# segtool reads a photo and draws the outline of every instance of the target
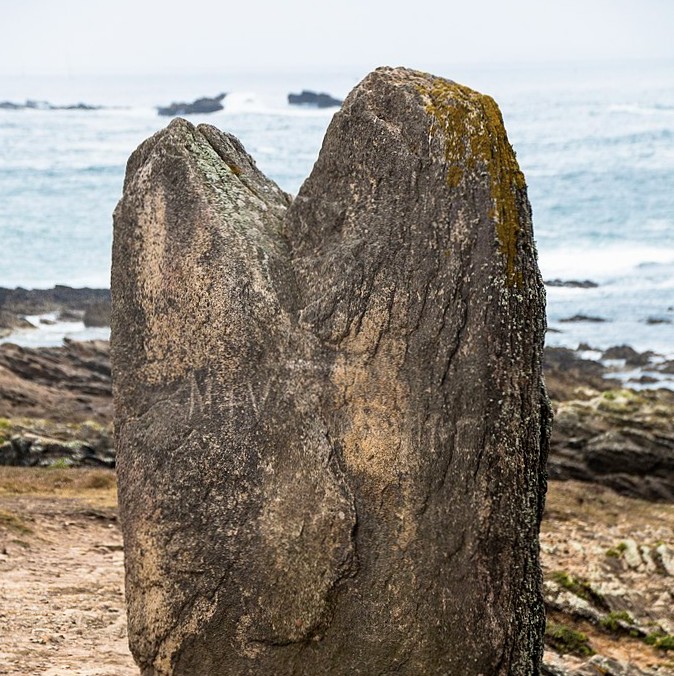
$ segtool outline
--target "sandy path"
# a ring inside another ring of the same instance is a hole
[[[112,676],[138,674],[127,644],[123,594],[123,556],[121,535],[112,509],[93,508],[72,498],[4,497],[0,498],[0,542],[0,674],[43,675],[79,674],[90,676]]]

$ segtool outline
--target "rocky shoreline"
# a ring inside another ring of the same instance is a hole
[[[27,289],[21,288],[11,289],[0,287],[0,338],[6,338],[18,329],[38,328],[26,318],[53,313],[57,319],[41,321],[82,321],[86,327],[110,326],[110,289],[74,288],[62,285],[57,285],[50,289]]]
[[[557,480],[574,480],[608,487],[625,496],[674,503],[674,431],[670,425],[674,415],[674,391],[663,388],[644,390],[631,389],[612,377],[616,367],[608,367],[597,361],[582,358],[566,348],[545,348],[546,382],[555,413],[548,468],[549,478]],[[9,421],[35,419],[65,425],[54,438],[69,443],[58,451],[48,440],[36,441],[44,435],[31,430],[30,424],[5,423],[4,445],[0,447],[0,464],[48,464],[56,460],[76,465],[90,462],[81,452],[90,445],[90,439],[79,439],[68,424],[91,421],[101,426],[110,426],[112,419],[111,382],[108,341],[79,342],[67,340],[62,347],[28,348],[6,343],[0,345],[0,416]],[[30,298],[32,312],[54,307],[50,300]],[[645,357],[629,353],[625,347],[606,352],[642,362]],[[113,448],[103,449],[99,443],[95,448],[105,451],[105,464],[114,465]],[[6,446],[16,436],[11,452]],[[40,444],[49,451],[37,452]],[[92,302],[99,303],[97,292]]]
[[[635,390],[613,378],[616,367],[608,367],[595,360],[583,359],[569,349],[548,347],[545,352],[546,382],[555,413],[548,466],[550,479],[576,480],[608,487],[623,495],[655,501],[674,502],[674,430],[671,423],[674,418],[674,391],[664,388]],[[642,362],[647,355],[640,355],[623,346],[605,352],[610,356],[619,354]]]
[[[29,349],[8,343],[0,345],[0,465],[41,466],[93,466],[114,467],[114,453],[111,440],[112,396],[108,341],[77,342],[68,340],[63,347]]]

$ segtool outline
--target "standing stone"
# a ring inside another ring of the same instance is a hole
[[[329,127],[319,159],[294,203],[260,172],[235,138],[179,119],[140,146],[129,161],[123,197],[114,215],[112,344],[121,517],[125,540],[130,644],[143,674],[232,675],[537,674],[542,653],[543,616],[538,549],[550,415],[540,369],[544,327],[544,292],[536,262],[526,188],[493,100],[452,82],[406,69],[378,69],[353,90]]]

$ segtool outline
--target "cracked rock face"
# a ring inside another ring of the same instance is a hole
[[[130,644],[143,674],[227,675],[232,674],[533,674],[540,663],[544,622],[538,551],[550,414],[541,379],[544,293],[536,262],[526,188],[494,101],[459,85],[419,72],[389,68],[375,71],[353,90],[329,127],[319,159],[294,202],[258,171],[235,137],[178,119],[139,147],[129,161],[124,193],[114,217],[112,350],[121,515],[125,541]]]

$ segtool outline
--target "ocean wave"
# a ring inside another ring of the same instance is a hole
[[[600,132],[594,131],[586,135],[575,138],[566,138],[562,140],[549,142],[540,148],[549,151],[568,152],[580,149],[586,152],[593,149],[609,147],[613,148],[623,146],[631,150],[634,146],[646,148],[666,148],[667,144],[674,140],[674,128],[667,126],[659,126],[651,128],[634,131],[626,131],[622,133],[609,133],[604,130]]]
[[[251,92],[233,92],[228,94],[224,101],[224,109],[220,115],[254,114],[263,115],[288,115],[296,117],[309,117],[330,118],[335,112],[337,108],[330,108],[322,109],[290,105],[287,100],[287,94],[277,93],[263,95]]]
[[[657,103],[651,104],[645,104],[626,103],[610,105],[608,109],[610,113],[616,113],[646,116],[650,116],[664,114],[674,115],[674,105]]]
[[[57,313],[45,313],[47,314],[27,316],[26,319],[32,324],[34,328],[16,330],[0,340],[0,344],[11,343],[24,347],[36,348],[41,347],[54,347],[62,345],[65,339],[82,341],[89,340],[109,340],[110,334],[109,327],[94,328],[86,327],[82,321],[67,322],[59,321]]]

